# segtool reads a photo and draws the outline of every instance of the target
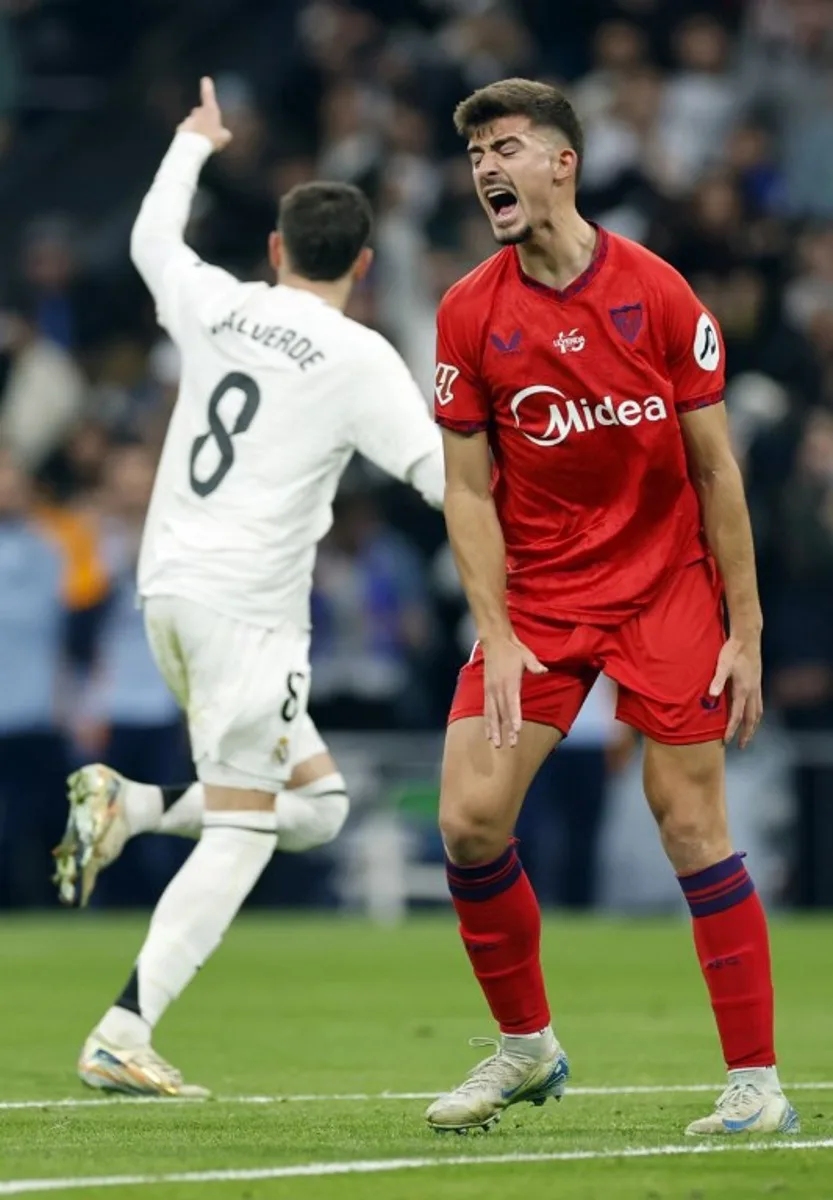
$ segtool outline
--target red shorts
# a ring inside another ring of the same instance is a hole
[[[550,670],[542,676],[524,672],[521,690],[523,720],[554,726],[566,736],[599,672],[603,672],[618,684],[617,718],[660,743],[688,744],[722,739],[728,723],[728,699],[726,693],[716,699],[707,694],[726,635],[722,584],[712,563],[705,559],[674,571],[653,601],[642,611],[617,628],[558,624],[542,620],[539,615],[512,611],[514,632]],[[484,675],[482,649],[477,643],[470,662],[461,669],[448,721],[482,715],[484,707]]]

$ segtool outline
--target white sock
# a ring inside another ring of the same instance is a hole
[[[727,1071],[730,1084],[737,1082],[743,1083],[747,1082],[754,1083],[763,1090],[781,1092],[781,1087],[776,1066],[764,1067],[735,1069]]]
[[[152,1028],[142,1018],[133,1012],[119,1006],[112,1006],[97,1027],[96,1032],[116,1047],[123,1049],[131,1049],[150,1044]]]
[[[204,806],[204,789],[201,783],[195,782],[162,813],[156,828],[157,832],[195,838],[199,838],[203,826]]]
[[[299,788],[283,790],[277,797],[277,827],[280,851],[299,853],[333,841],[341,831],[349,811],[349,801],[343,776],[339,773],[332,773]],[[204,789],[201,783],[195,782],[161,814],[153,828],[157,832],[197,838],[201,832],[204,807]],[[162,790],[155,789],[159,795],[159,809],[162,804]],[[147,785],[133,785],[143,788]]]
[[[116,1006],[138,1015],[151,1031],[171,1002],[179,996],[217,946],[274,852],[277,842],[275,813],[242,811],[214,812],[205,813],[203,833],[191,855],[163,893],[156,908],[134,972]],[[109,1012],[98,1029],[107,1038],[112,1025]]]
[[[559,1046],[551,1025],[535,1033],[520,1035],[513,1035],[501,1033],[500,1038],[501,1051],[512,1056],[541,1060],[551,1057]]]
[[[332,773],[299,788],[283,790],[277,797],[278,845],[280,850],[296,853],[303,852],[332,841],[338,836],[348,815],[349,805],[345,781],[341,773]]]
[[[121,792],[121,797],[125,816],[131,836],[146,832],[157,830],[163,813],[163,797],[161,789],[154,785],[140,783],[125,779]]]

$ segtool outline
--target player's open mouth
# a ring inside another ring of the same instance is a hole
[[[505,187],[496,187],[484,193],[485,198],[495,216],[495,223],[499,225],[511,224],[518,212],[518,200],[514,193]]]

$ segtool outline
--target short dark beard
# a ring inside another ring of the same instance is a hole
[[[504,235],[497,233],[493,234],[498,244],[505,246],[522,244],[528,242],[533,236],[533,230],[531,225],[527,224],[522,230],[517,233]]]

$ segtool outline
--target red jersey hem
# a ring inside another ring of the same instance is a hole
[[[675,404],[676,411],[683,414],[713,405],[722,402],[724,395],[724,389],[722,389],[704,395],[679,402]]]

